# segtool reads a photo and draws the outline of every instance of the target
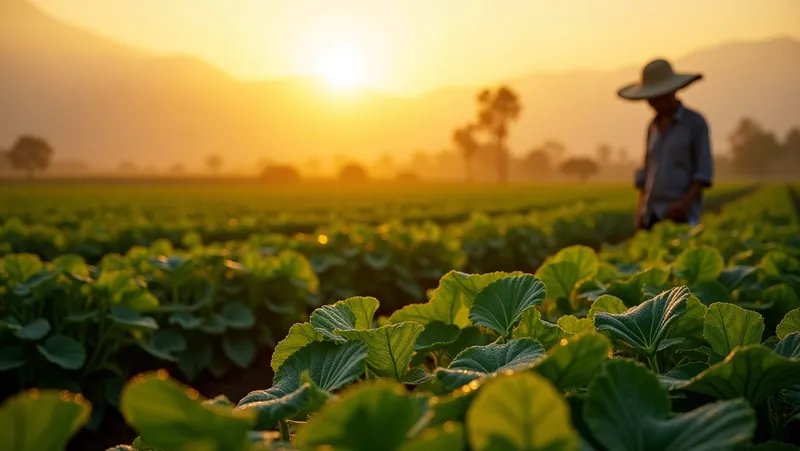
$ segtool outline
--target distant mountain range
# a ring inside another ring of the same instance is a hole
[[[178,160],[196,168],[208,153],[220,153],[233,165],[252,165],[261,158],[302,161],[310,156],[327,157],[338,154],[371,159],[386,152],[401,160],[415,150],[436,150],[449,147],[451,130],[473,117],[475,87],[441,90],[414,99],[365,92],[341,99],[308,80],[296,79],[256,82],[240,81],[196,58],[159,56],[102,38],[54,19],[23,0],[0,0],[0,147],[9,146],[20,133],[35,133],[50,140],[60,159],[83,160],[98,168],[115,168],[122,159],[164,167]],[[629,149],[630,156],[639,159],[645,125],[650,115],[645,105],[630,104],[616,99],[617,87],[638,77],[638,66],[612,71],[578,71],[559,73],[535,73],[506,81],[522,95],[523,115],[511,130],[511,146],[519,154],[550,138],[560,139],[574,153],[591,153],[600,141]],[[800,122],[800,42],[787,37],[767,41],[730,43],[674,59],[676,70],[704,72],[706,78],[686,91],[684,99],[709,117],[714,148],[721,153],[728,146],[727,135],[741,116],[750,115],[780,133]]]

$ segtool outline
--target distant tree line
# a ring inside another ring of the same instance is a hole
[[[764,128],[761,124],[749,117],[741,118],[741,120],[729,136],[732,165],[739,175],[754,177],[762,177],[774,174],[800,174],[800,127],[794,127],[790,129],[782,140],[773,132]]]
[[[456,171],[462,171],[463,177],[469,182],[494,180],[504,184],[512,180],[546,180],[558,174],[584,182],[598,175],[602,168],[632,166],[627,149],[615,149],[607,143],[600,143],[592,156],[568,156],[566,146],[555,140],[547,140],[520,156],[512,156],[507,141],[510,126],[520,115],[522,106],[518,95],[505,85],[494,89],[482,89],[476,97],[475,117],[465,125],[456,128],[450,135],[453,148],[435,153],[418,151],[411,153],[409,165],[397,166],[394,155],[384,154],[373,167],[379,174],[403,181],[417,180],[423,175],[433,178],[453,176]],[[753,118],[743,117],[729,136],[729,156],[724,157],[715,149],[716,159],[729,163],[735,174],[754,178],[800,174],[800,126],[793,127],[782,137],[764,127]],[[0,170],[7,168],[24,172],[29,179],[51,166],[54,150],[44,138],[22,134],[8,151],[0,151]],[[261,178],[274,182],[287,183],[301,181],[306,170],[315,173],[319,168],[318,160],[301,169],[294,165],[266,163],[261,165]],[[338,158],[336,178],[344,182],[364,182],[372,176],[365,164],[359,164],[340,154]],[[218,154],[210,154],[204,159],[206,170],[218,175],[224,166],[224,159]],[[131,160],[123,160],[118,167],[118,173],[137,173],[140,167]],[[179,175],[186,173],[186,168],[180,161],[167,166],[168,174]],[[144,173],[155,173],[155,168],[150,165],[144,167]]]

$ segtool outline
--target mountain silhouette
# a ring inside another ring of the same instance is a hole
[[[185,56],[163,56],[115,42],[54,19],[23,0],[0,0],[0,145],[9,145],[22,133],[35,133],[51,141],[59,159],[82,159],[95,168],[113,168],[123,159],[162,166],[178,161],[197,167],[208,153],[220,153],[232,165],[251,164],[261,158],[301,161],[310,156],[323,157],[340,154],[369,159],[388,152],[400,161],[416,150],[439,150],[449,147],[451,130],[473,118],[475,93],[482,87],[442,89],[423,96],[408,98],[369,92],[342,94],[330,92],[311,79],[290,79],[253,82],[239,80],[198,59]],[[616,88],[639,77],[638,66],[612,71],[573,71],[554,73],[535,73],[505,81],[522,96],[523,113],[509,134],[513,153],[523,153],[550,137],[564,142],[571,153],[592,153],[600,141],[628,149],[632,158],[640,159],[645,124],[651,116],[646,106],[616,99]],[[703,71],[705,79],[686,90],[683,99],[708,117],[715,152],[727,149],[727,136],[741,115],[749,115],[781,133],[800,121],[800,42],[787,37],[765,41],[729,43],[682,57],[650,55],[671,58],[677,71]]]

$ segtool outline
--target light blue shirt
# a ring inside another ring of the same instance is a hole
[[[645,200],[643,211],[637,213],[649,217],[652,213],[659,219],[665,219],[667,209],[670,204],[683,198],[689,191],[693,183],[700,183],[708,187],[712,186],[713,164],[708,124],[701,114],[680,104],[669,129],[662,133],[656,124],[657,117],[648,126],[644,168],[637,169],[635,185],[642,191]],[[702,209],[702,195],[689,206],[687,213],[689,222],[694,225],[698,225]]]

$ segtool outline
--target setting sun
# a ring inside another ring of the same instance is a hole
[[[317,75],[329,85],[334,88],[343,89],[358,87],[364,82],[364,69],[362,57],[354,48],[346,46],[328,48],[321,56],[317,64]]]

